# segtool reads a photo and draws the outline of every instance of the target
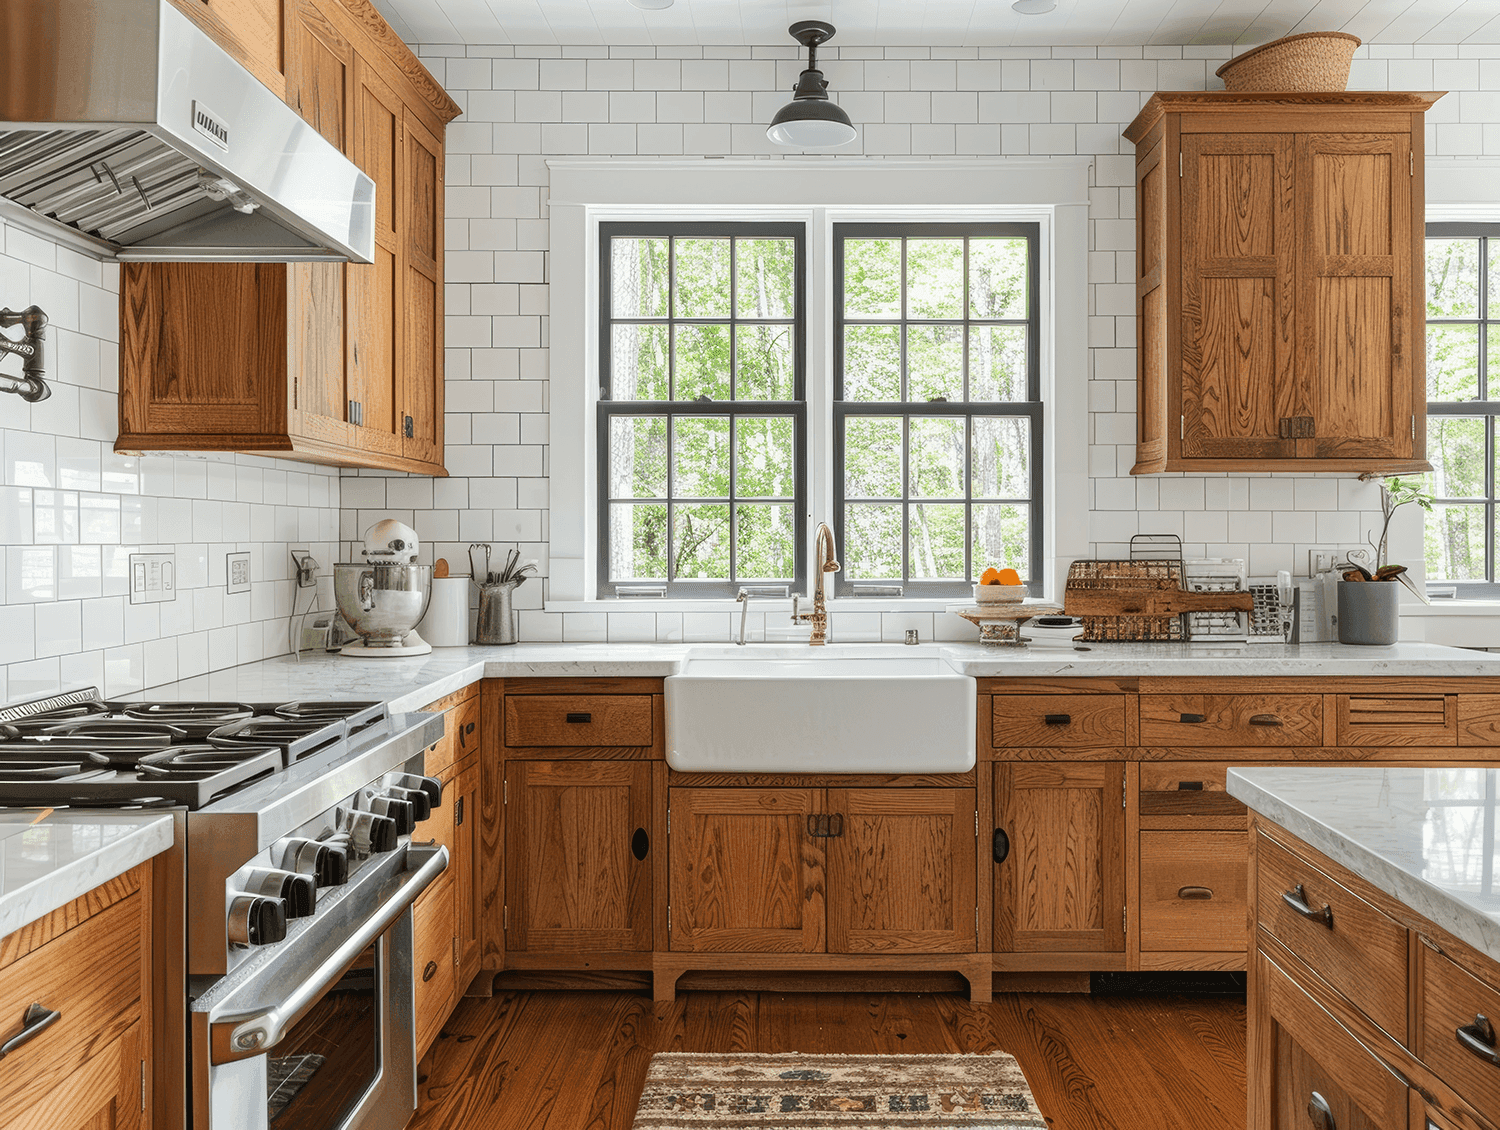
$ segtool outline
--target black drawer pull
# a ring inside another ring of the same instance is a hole
[[[1312,1127],[1316,1130],[1337,1130],[1336,1123],[1329,1105],[1325,1099],[1315,1091],[1310,1094],[1307,1110]]]
[[[1211,888],[1200,886],[1184,886],[1179,889],[1178,898],[1182,900],[1195,901],[1211,900],[1214,896]]]
[[[467,747],[467,737],[473,733],[475,729],[475,723],[469,722],[459,728],[458,734],[461,747]]]
[[[1331,907],[1326,904],[1320,909],[1314,909],[1308,904],[1304,884],[1297,884],[1293,891],[1282,892],[1282,900],[1299,915],[1310,920],[1318,921],[1331,930],[1334,925]]]
[[[1203,791],[1203,781],[1179,781],[1177,787],[1178,791]]]
[[[434,961],[429,961],[423,969],[422,978],[424,983],[431,981],[438,971],[438,964]]]
[[[1003,829],[998,828],[993,832],[992,849],[993,860],[997,863],[1003,863],[1008,856],[1010,849],[1010,841],[1008,835]]]
[[[1057,714],[1048,714],[1044,715],[1044,723],[1049,726],[1060,725],[1067,725],[1071,723],[1071,715],[1066,713],[1061,713]]]
[[[839,814],[809,814],[807,818],[807,836],[815,838],[836,838],[843,835],[843,817]]]
[[[1190,713],[1181,713],[1179,719],[1180,723],[1187,724],[1199,724],[1206,721],[1206,716],[1202,714]]]
[[[21,1031],[0,1045],[0,1059],[25,1044],[61,1018],[59,1011],[49,1009],[39,1002],[35,1002],[26,1009],[23,1015]]]
[[[565,717],[566,724],[587,724],[591,723],[591,712],[568,712]]]
[[[1276,715],[1263,713],[1251,716],[1248,723],[1253,726],[1279,727],[1284,724]]]
[[[1496,1032],[1491,1021],[1484,1014],[1476,1014],[1475,1023],[1457,1028],[1455,1034],[1460,1044],[1473,1055],[1495,1066],[1500,1066],[1500,1052],[1497,1048]]]
[[[632,854],[637,861],[644,861],[649,852],[650,843],[648,834],[644,828],[637,828],[634,832],[631,843]]]

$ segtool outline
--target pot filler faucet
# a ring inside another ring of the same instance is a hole
[[[813,612],[794,614],[794,620],[809,620],[813,628],[809,642],[810,646],[822,646],[826,643],[828,622],[825,600],[825,575],[840,570],[840,564],[835,558],[836,549],[834,535],[827,523],[820,523],[816,533],[814,559],[815,577],[813,599]]]
[[[0,327],[22,326],[25,332],[23,339],[18,342],[0,334],[0,357],[9,352],[23,357],[22,376],[16,377],[9,374],[0,374],[4,378],[18,383],[10,385],[0,385],[0,391],[17,393],[26,401],[34,403],[47,399],[52,393],[44,379],[45,363],[43,346],[48,317],[39,307],[33,305],[21,311],[0,308]]]

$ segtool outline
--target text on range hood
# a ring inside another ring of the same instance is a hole
[[[3,0],[0,14],[0,196],[90,242],[97,253],[129,261],[257,261],[348,260],[367,264],[373,260],[374,182],[166,0]]]

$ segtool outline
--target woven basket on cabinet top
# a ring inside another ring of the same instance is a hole
[[[1341,32],[1316,32],[1290,36],[1272,41],[1236,57],[1220,66],[1216,72],[1230,92],[1333,92],[1346,90],[1354,51],[1362,42],[1357,36]]]

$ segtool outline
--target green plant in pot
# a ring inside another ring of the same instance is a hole
[[[1381,482],[1381,501],[1383,521],[1378,541],[1368,539],[1375,552],[1375,568],[1373,572],[1356,563],[1348,563],[1338,590],[1338,630],[1340,643],[1366,645],[1392,645],[1398,640],[1400,594],[1403,587],[1416,589],[1406,577],[1407,566],[1387,562],[1389,528],[1396,511],[1406,505],[1415,504],[1425,510],[1431,510],[1432,502],[1421,481],[1394,476]]]

